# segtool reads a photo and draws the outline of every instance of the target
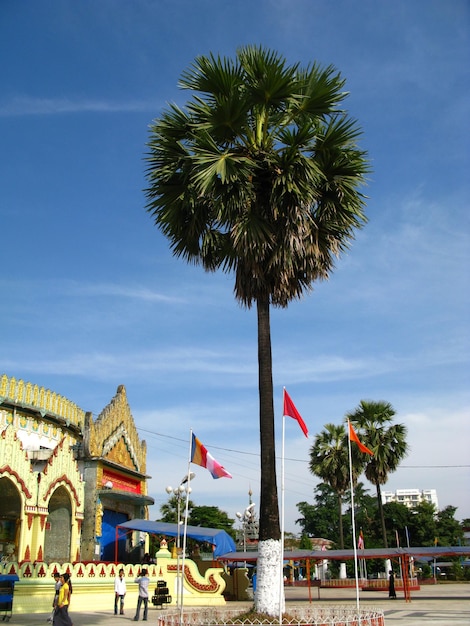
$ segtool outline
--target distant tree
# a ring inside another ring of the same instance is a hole
[[[312,550],[312,542],[310,538],[306,533],[302,533],[299,543],[299,549],[306,550]]]
[[[388,542],[382,503],[381,486],[387,482],[390,473],[395,471],[408,452],[408,445],[406,441],[407,430],[405,425],[392,423],[395,412],[391,404],[383,401],[378,402],[361,400],[360,404],[353,412],[346,415],[346,420],[349,419],[358,432],[361,441],[375,454],[371,457],[367,456],[367,463],[365,467],[365,474],[368,480],[376,486],[377,500],[381,523],[384,548],[388,546]]]
[[[310,460],[309,465],[310,471],[333,489],[337,497],[337,505],[339,529],[339,548],[344,549],[344,539],[342,519],[342,501],[345,494],[350,487],[349,456],[347,435],[344,425],[337,425],[330,423],[325,425],[323,430],[316,436],[310,451]],[[355,481],[363,467],[363,462],[355,450],[351,449],[353,457],[353,481]]]
[[[354,486],[354,501],[356,510],[363,509],[366,504],[369,505],[372,499],[375,504],[376,500],[371,495],[370,497],[369,489],[365,486],[363,482],[359,481]],[[350,490],[346,491],[344,499],[345,503],[351,506],[351,494]]]
[[[339,521],[337,511],[337,495],[329,485],[325,483],[320,483],[314,490],[314,504],[303,502],[297,503],[297,507],[302,517],[295,521],[302,528],[302,532],[314,538],[324,538],[329,540],[338,545],[339,541]]]
[[[464,536],[462,526],[455,518],[455,514],[458,508],[453,506],[448,506],[438,512],[437,517],[436,529],[437,535],[437,544],[443,546],[455,546],[461,543]]]
[[[277,489],[270,311],[272,306],[284,308],[310,290],[315,281],[328,278],[336,259],[349,245],[358,229],[365,223],[364,196],[359,191],[369,170],[366,153],[357,146],[360,130],[344,111],[344,80],[333,67],[291,65],[278,53],[254,45],[239,48],[234,59],[200,55],[181,77],[180,86],[193,95],[183,109],[173,103],[151,125],[149,138],[147,208],[166,237],[175,255],[206,270],[233,273],[235,298],[246,308],[256,306],[258,329],[258,373],[261,476],[259,526],[258,590],[255,599],[256,610],[275,616],[284,610],[284,596],[276,582],[281,576],[281,537]]]
[[[354,490],[355,519],[356,527],[356,542],[358,539],[358,534],[362,529],[365,546],[369,548],[378,547],[382,544],[378,540],[376,529],[377,509],[377,502],[376,497],[370,495],[362,482],[358,482]],[[345,544],[348,548],[352,546],[353,539],[351,523],[352,518],[351,511],[351,502],[350,493],[346,492],[345,501],[349,504],[349,508],[345,512],[343,519],[343,526],[347,529],[345,532]]]
[[[377,501],[375,496],[370,495],[369,491],[362,482],[358,482],[354,489],[355,520],[357,528],[362,528],[367,529],[376,517],[377,513]],[[346,514],[350,519],[351,515],[351,501],[350,492],[346,492],[345,496],[345,500],[349,507],[346,512]]]
[[[410,512],[410,516],[408,524],[408,534],[411,547],[426,546],[433,546],[437,535],[437,514],[436,507],[431,502],[423,501],[417,504]]]
[[[407,506],[399,502],[388,502],[383,507],[383,512],[385,521],[385,525],[387,529],[387,540],[389,545],[393,546],[397,546],[397,542],[400,547],[406,546],[407,542],[406,537],[406,528],[409,527],[412,515]]]
[[[233,527],[235,519],[229,518],[227,513],[215,506],[193,506],[191,510],[188,522],[191,525],[219,529],[224,530],[235,539],[235,531]]]
[[[465,577],[465,573],[464,568],[462,564],[459,559],[453,559],[451,569],[448,575],[448,579],[453,580],[463,580]]]

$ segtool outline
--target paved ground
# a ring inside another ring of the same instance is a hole
[[[396,600],[390,600],[385,592],[377,591],[360,593],[360,607],[372,607],[384,610],[386,626],[470,626],[470,584],[441,584],[422,587],[420,591],[413,592],[411,602],[407,603],[400,594]],[[75,626],[130,626],[134,615],[134,607],[127,607],[125,616],[114,616],[112,610],[108,613],[103,612],[93,613],[87,612],[86,607],[79,607],[79,599],[74,597],[70,613]],[[320,589],[320,599],[318,599],[318,589],[312,589],[312,606],[343,604],[356,605],[355,589]],[[291,606],[304,606],[309,604],[308,588],[286,588],[286,611]],[[14,611],[10,623],[14,626],[47,626],[47,614],[16,615]],[[163,611],[152,606],[149,610],[148,623],[156,625],[157,618]],[[229,602],[227,608],[239,608],[241,612],[246,607],[252,606],[250,602]]]

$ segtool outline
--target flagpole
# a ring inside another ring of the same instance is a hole
[[[356,603],[359,619],[359,591],[358,568],[358,563],[356,541],[355,523],[354,496],[352,466],[351,440],[350,431],[350,423],[348,418],[348,443],[349,465],[350,484],[351,498],[351,506],[352,526],[353,540],[354,562],[355,575],[356,595]]]
[[[282,433],[281,471],[281,547],[280,562],[279,583],[280,587],[279,592],[279,623],[282,624],[282,617],[285,606],[284,579],[283,575],[284,555],[285,525],[285,472],[284,468],[285,462],[285,416],[291,417],[297,421],[304,435],[308,438],[308,429],[301,416],[284,387],[283,390],[283,410]]]
[[[281,538],[280,561],[279,588],[279,624],[282,625],[283,607],[284,580],[283,577],[284,551],[285,520],[285,486],[284,482],[285,466],[285,415],[283,415],[282,422],[282,435],[281,458]],[[284,392],[285,394],[285,387]]]
[[[185,506],[185,510],[183,530],[182,566],[181,585],[179,596],[180,600],[179,615],[179,626],[182,626],[183,620],[184,594],[185,563],[187,532],[187,524],[189,508],[189,500],[191,476],[190,470],[192,447],[193,432],[190,428],[188,461],[187,478],[187,484]]]

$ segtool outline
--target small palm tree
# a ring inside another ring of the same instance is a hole
[[[342,508],[343,498],[350,487],[349,459],[347,434],[344,425],[337,425],[331,423],[324,425],[324,430],[317,435],[310,451],[310,471],[330,486],[337,494],[339,529],[340,549],[344,549],[344,542]],[[356,481],[364,466],[362,458],[352,449],[354,456],[352,460],[353,482]]]
[[[376,402],[362,400],[354,412],[347,414],[345,420],[349,419],[358,432],[360,440],[375,454],[366,460],[365,473],[368,480],[376,486],[378,510],[379,509],[384,547],[388,546],[381,492],[381,486],[387,482],[389,474],[395,471],[408,452],[408,445],[406,441],[407,429],[404,424],[392,424],[395,411],[390,403],[382,401]]]
[[[160,516],[159,521],[167,523],[173,523],[177,524],[180,520],[178,518],[178,511],[181,518],[181,511],[184,504],[185,506],[185,501],[178,503],[178,499],[176,496],[172,495],[167,502],[164,502],[160,507]],[[188,514],[191,515],[191,512],[195,506],[193,501],[189,499],[188,504]]]
[[[247,46],[238,50],[235,59],[201,55],[183,75],[179,84],[193,95],[184,109],[171,104],[151,126],[149,138],[147,207],[176,255],[209,271],[221,270],[235,274],[235,298],[246,307],[256,305],[258,323],[259,407],[261,476],[257,610],[276,616],[283,610],[284,598],[273,593],[282,574],[282,562],[276,467],[270,314],[270,306],[284,307],[310,290],[315,280],[326,279],[333,268],[335,259],[353,239],[355,230],[365,223],[364,198],[358,190],[368,169],[365,153],[356,146],[360,133],[355,123],[343,111],[344,81],[333,67],[289,65],[278,53],[255,46]]]

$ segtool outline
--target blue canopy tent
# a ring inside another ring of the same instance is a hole
[[[190,526],[186,526],[186,536],[199,541],[209,543],[213,545],[214,549],[213,553],[216,558],[222,555],[236,550],[236,546],[234,541],[226,531],[219,529],[213,529],[204,527]],[[176,537],[178,534],[178,524],[159,522],[141,519],[133,519],[116,526],[116,552],[119,538],[119,530],[122,529],[126,532],[134,530],[159,535]],[[179,533],[181,534],[182,530],[180,526]]]

